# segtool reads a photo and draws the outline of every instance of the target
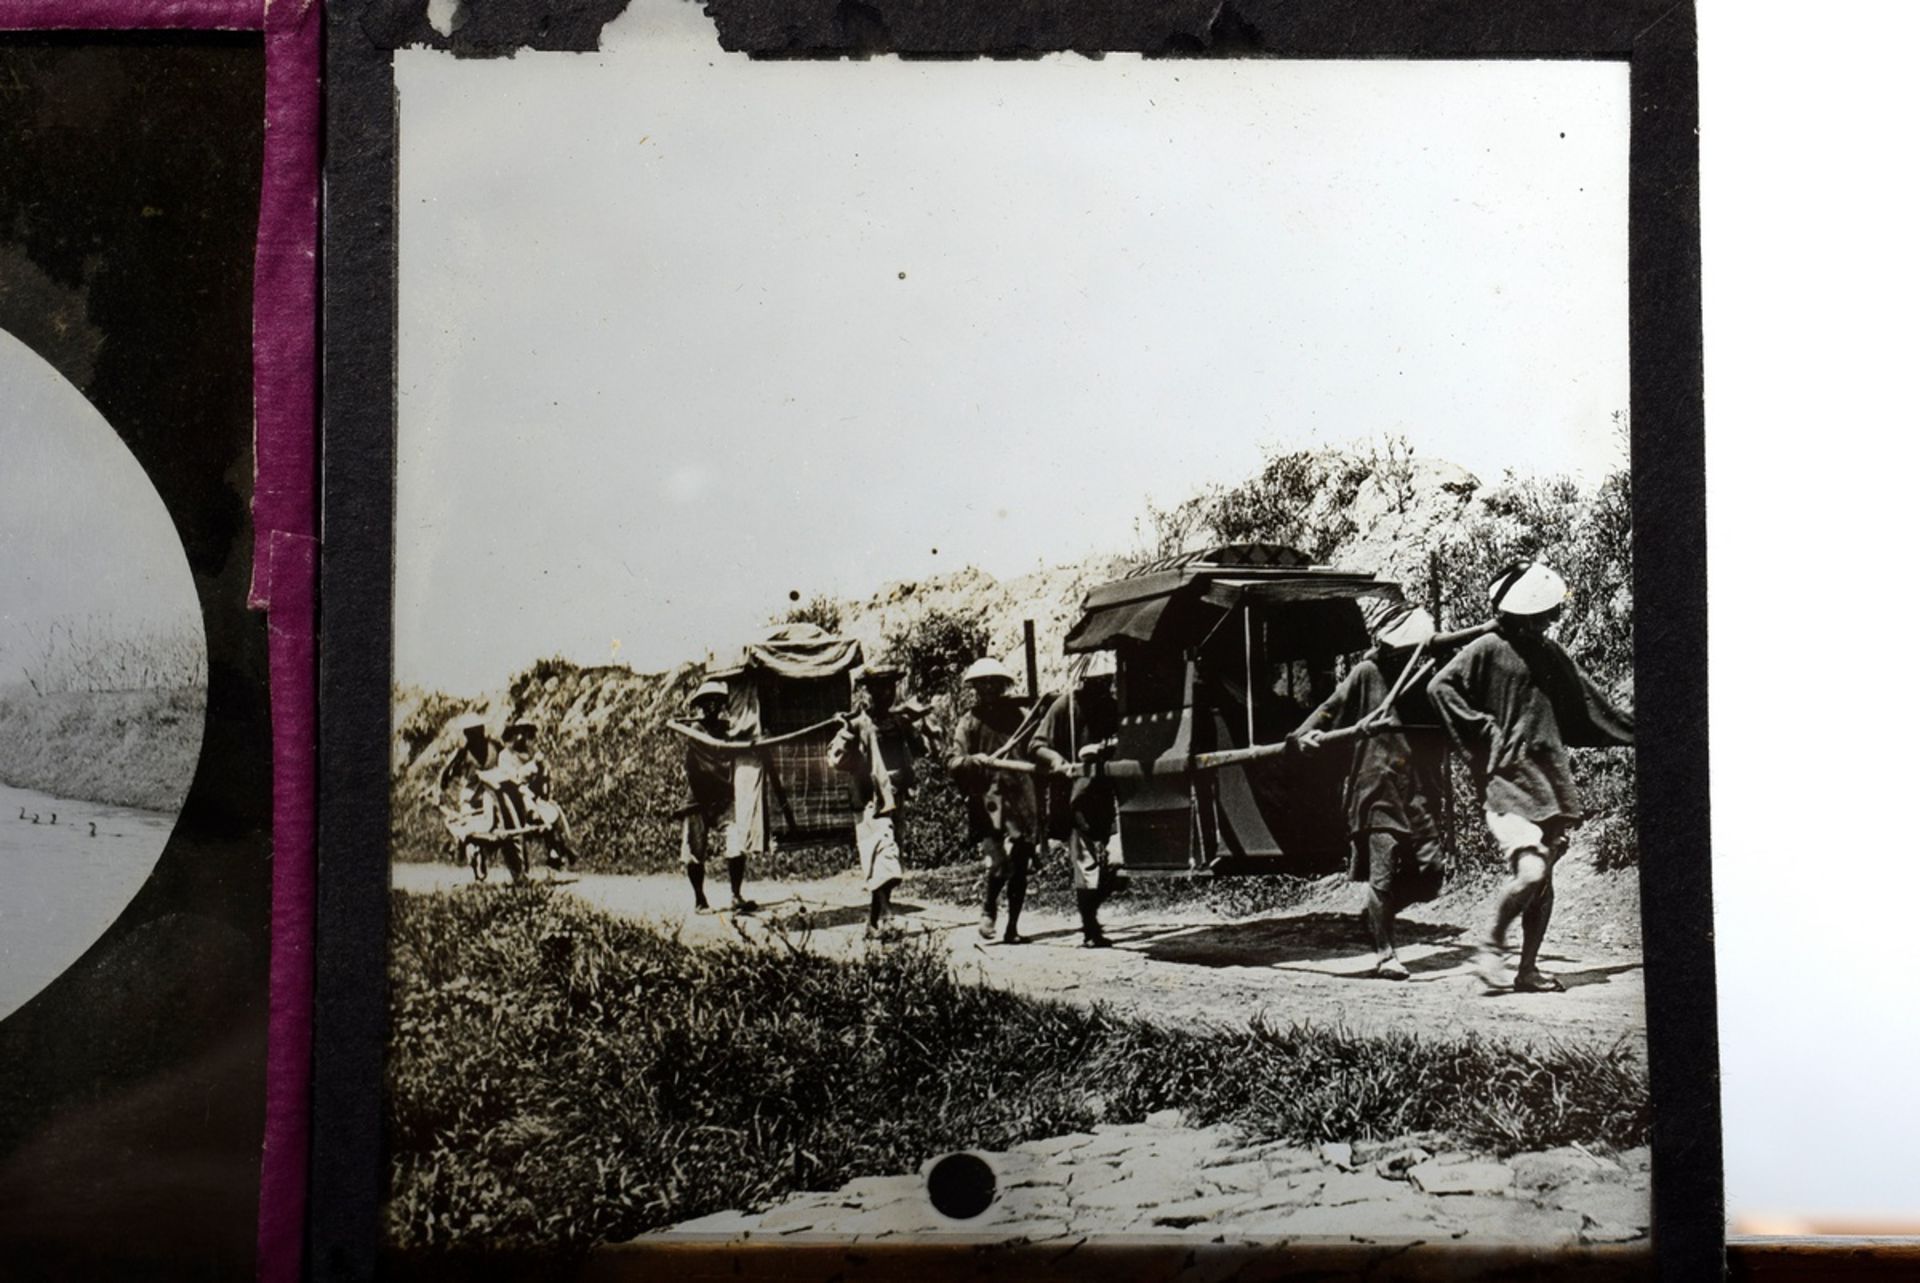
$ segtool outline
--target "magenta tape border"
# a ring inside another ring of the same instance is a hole
[[[265,134],[253,301],[255,481],[253,505],[255,540],[249,605],[267,612],[273,747],[273,867],[266,1118],[261,1171],[257,1274],[262,1280],[297,1280],[301,1274],[309,1140],[315,868],[317,493],[317,300],[323,13],[320,0],[12,0],[0,14],[0,30],[260,30],[265,42]]]
[[[274,858],[266,1117],[260,1189],[258,1277],[265,1280],[299,1280],[302,1270],[308,1170],[316,876],[318,469],[318,235],[321,182],[322,42],[325,15],[319,0],[265,0],[266,123],[254,293],[255,419],[255,562],[251,604],[268,612],[274,766]]]

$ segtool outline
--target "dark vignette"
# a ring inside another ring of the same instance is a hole
[[[121,33],[0,35],[0,323],[81,388],[139,460],[170,511],[196,580],[209,647],[208,715],[201,759],[179,820],[149,880],[113,926],[78,963],[0,1025],[0,1251],[10,1275],[252,1277],[264,1108],[272,789],[265,618],[246,609],[252,546],[252,288],[264,111],[264,47],[258,35]]]
[[[761,58],[1030,57],[1049,52],[1136,52],[1165,57],[1614,58],[1631,61],[1630,315],[1642,887],[1656,1165],[1654,1238],[1664,1279],[1717,1278],[1724,1270],[1719,1092],[1707,806],[1705,510],[1699,272],[1696,31],[1688,0],[1569,4],[1548,0],[1365,2],[1354,0],[1118,0],[1097,6],[1049,0],[707,0],[721,47]],[[450,38],[425,24],[425,0],[366,0],[336,4],[331,25],[330,124],[355,144],[329,148],[328,316],[354,317],[349,331],[328,330],[328,547],[322,589],[332,617],[323,631],[322,737],[322,1047],[353,1048],[354,1064],[331,1052],[315,1069],[331,1089],[317,1095],[315,1277],[365,1278],[374,1272],[384,1171],[378,1140],[384,992],[385,778],[346,787],[356,763],[384,762],[389,718],[393,302],[392,47],[422,44],[470,56],[591,47],[622,0],[467,0]],[[347,460],[354,489],[342,494],[339,459]]]

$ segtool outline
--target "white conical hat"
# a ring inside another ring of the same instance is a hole
[[[1089,655],[1083,674],[1083,679],[1091,679],[1114,676],[1117,671],[1117,654],[1111,650],[1096,650]]]
[[[1492,583],[1489,594],[1492,606],[1499,612],[1521,616],[1542,614],[1563,606],[1569,595],[1569,588],[1563,577],[1548,564],[1536,561],[1511,567]]]
[[[1399,608],[1383,617],[1376,626],[1376,639],[1380,645],[1389,648],[1405,648],[1417,645],[1432,638],[1436,632],[1434,621],[1425,609],[1413,606]]]
[[[1017,678],[998,659],[988,656],[976,660],[964,671],[963,680],[968,683],[984,680],[1001,680],[1012,684]]]
[[[704,700],[717,698],[723,701],[730,700],[730,692],[726,685],[715,679],[706,679],[689,698],[689,704],[697,707]]]

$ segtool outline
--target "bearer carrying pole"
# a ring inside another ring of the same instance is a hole
[[[1379,707],[1352,726],[1324,734],[1319,742],[1324,746],[1380,734],[1445,734],[1443,726],[1400,723],[1391,719],[1394,705],[1408,687],[1425,677],[1436,664],[1432,658],[1423,658],[1420,652],[1427,648],[1439,649],[1458,645],[1494,629],[1493,620],[1468,629],[1437,635],[1420,645]],[[1179,758],[1138,761],[1127,760],[1077,764],[1064,773],[1078,778],[1101,774],[1118,779],[1137,779],[1221,769],[1276,757],[1298,750],[1298,742],[1290,737],[1277,743],[1193,754]],[[991,769],[1019,773],[1033,773],[1041,769],[1031,762],[1002,760],[983,763]]]

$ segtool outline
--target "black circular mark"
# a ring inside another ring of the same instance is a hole
[[[935,1209],[949,1218],[968,1219],[980,1215],[992,1204],[996,1191],[996,1178],[990,1165],[979,1157],[968,1153],[952,1153],[938,1160],[928,1174],[928,1196]]]
[[[903,280],[907,279],[907,274],[904,270],[897,273],[898,280]]]
[[[800,599],[800,594],[798,590],[790,590],[788,595],[791,602],[798,602]]]

